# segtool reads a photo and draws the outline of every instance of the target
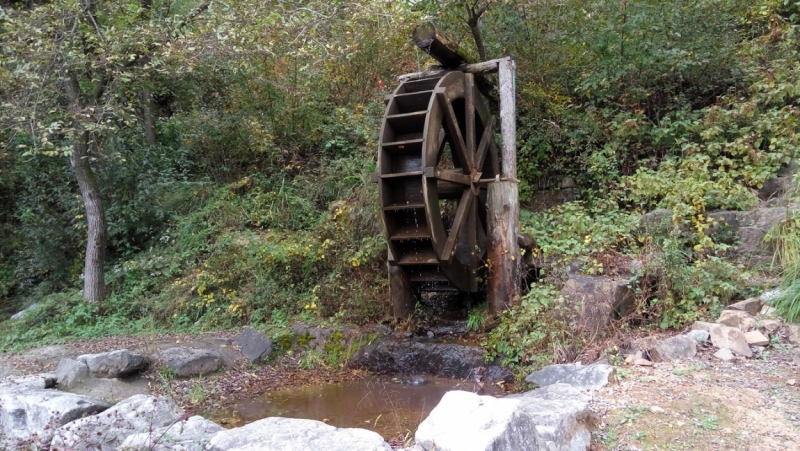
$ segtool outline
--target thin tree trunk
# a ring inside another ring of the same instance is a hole
[[[480,20],[483,14],[485,13],[489,6],[488,2],[478,5],[471,6],[468,4],[465,5],[467,11],[468,17],[467,23],[470,28],[481,61],[486,61],[487,59],[485,47],[480,26]]]
[[[84,270],[84,284],[83,297],[88,302],[101,302],[105,294],[104,271],[106,252],[106,238],[107,230],[103,206],[98,185],[89,161],[89,144],[90,136],[81,123],[79,117],[81,110],[80,90],[76,77],[62,70],[62,75],[64,79],[66,95],[70,105],[70,111],[74,117],[73,122],[74,141],[73,150],[70,161],[78,183],[85,209],[88,231]]]
[[[150,146],[157,146],[157,140],[155,128],[155,119],[153,113],[152,91],[148,88],[144,88],[142,92],[143,125],[145,136],[145,142]]]

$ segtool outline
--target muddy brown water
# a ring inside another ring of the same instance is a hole
[[[210,412],[207,416],[212,420],[228,427],[237,427],[263,418],[276,416],[324,421],[332,426],[350,428],[363,428],[375,431],[387,439],[402,436],[412,437],[418,426],[438,403],[447,391],[454,390],[474,391],[477,387],[470,381],[447,379],[426,379],[422,384],[418,381],[372,376],[355,381],[298,388],[269,393],[252,400],[243,401],[222,411]],[[502,395],[502,390],[494,385],[483,389],[480,394]]]

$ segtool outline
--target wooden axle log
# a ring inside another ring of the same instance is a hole
[[[463,64],[476,62],[476,60],[468,55],[456,43],[440,33],[431,22],[416,26],[412,35],[415,45],[427,53],[432,57],[441,63],[443,68],[455,68]]]

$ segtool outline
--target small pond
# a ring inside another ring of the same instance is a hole
[[[275,416],[319,420],[338,427],[370,429],[380,434],[386,439],[413,434],[417,427],[438,403],[447,391],[454,390],[474,391],[477,387],[470,381],[447,379],[424,379],[417,377],[405,379],[371,376],[355,381],[306,387],[268,393],[252,400],[243,401],[222,411],[211,412],[208,417],[213,421],[225,423],[225,427],[237,427],[263,418]],[[502,390],[494,385],[482,389],[481,394],[502,395]]]

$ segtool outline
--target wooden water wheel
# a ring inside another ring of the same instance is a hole
[[[499,173],[498,153],[494,138],[495,117],[491,115],[485,101],[476,88],[472,74],[454,71],[430,77],[404,81],[387,99],[387,106],[381,129],[377,179],[384,230],[388,241],[388,257],[392,297],[407,296],[409,291],[450,291],[475,292],[481,289],[481,262],[486,251],[486,189],[483,181],[493,180]],[[403,280],[400,284],[392,284],[393,271],[396,280]]]

